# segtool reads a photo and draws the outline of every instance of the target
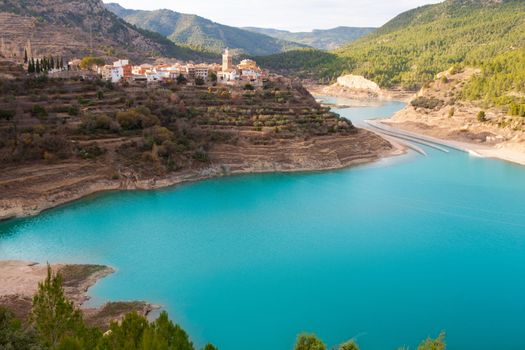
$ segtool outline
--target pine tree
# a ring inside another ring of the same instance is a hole
[[[55,348],[65,336],[77,333],[82,331],[84,327],[82,316],[79,310],[75,308],[72,302],[66,299],[62,286],[62,277],[58,274],[54,274],[48,264],[48,270],[47,277],[43,282],[39,283],[38,290],[33,299],[33,305],[31,313],[31,320],[37,333],[43,344],[51,348]]]

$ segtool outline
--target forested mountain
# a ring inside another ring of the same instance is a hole
[[[19,54],[25,49],[20,46],[31,40],[34,55],[59,55],[67,57],[77,57],[90,54],[108,57],[127,57],[138,60],[162,56],[169,56],[187,59],[197,59],[210,57],[210,55],[186,48],[180,47],[158,34],[134,27],[116,16],[105,8],[101,0],[0,0],[0,37],[4,46],[2,50],[6,56]]]
[[[246,27],[244,29],[263,34],[280,39],[303,44],[321,50],[333,50],[350,43],[374,31],[377,28],[345,27],[337,27],[332,29],[322,30],[317,29],[310,32],[292,32],[284,30],[270,29],[266,28]]]
[[[228,47],[235,50],[239,53],[251,55],[265,55],[279,53],[289,50],[307,47],[306,45],[274,38],[266,35],[216,23],[205,18],[194,15],[180,13],[165,9],[152,11],[134,10],[126,9],[115,3],[106,4],[106,8],[128,22],[141,28],[156,32],[166,37],[173,42],[180,45],[185,45],[197,49],[218,53]]]
[[[332,79],[344,73],[351,73],[363,75],[384,87],[399,86],[410,89],[416,89],[434,78],[437,73],[459,64],[481,65],[506,52],[525,47],[525,0],[448,0],[439,4],[424,6],[401,14],[373,33],[347,46],[327,54],[310,50],[300,50],[258,59],[261,63],[267,67],[295,73],[303,77]]]

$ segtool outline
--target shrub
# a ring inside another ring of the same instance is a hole
[[[205,83],[204,79],[203,79],[199,77],[198,76],[195,80],[195,84],[198,86],[202,86],[206,84]]]
[[[40,139],[38,143],[38,147],[43,151],[43,154],[48,153],[52,154],[59,158],[64,159],[68,157],[71,153],[71,149],[69,141],[65,137],[61,135],[51,134],[44,134]]]
[[[70,116],[78,116],[80,113],[79,107],[77,106],[69,106],[67,112]]]
[[[455,115],[455,108],[453,107],[451,108],[450,109],[448,113],[448,117],[451,118]]]
[[[15,114],[16,114],[15,111],[11,110],[4,110],[0,109],[0,119],[8,120],[8,121],[14,118]]]
[[[45,119],[48,115],[47,111],[46,111],[45,107],[42,106],[38,104],[36,104],[32,106],[31,113],[32,116],[37,118],[40,119]]]
[[[164,127],[159,126],[155,126],[151,128],[144,131],[144,136],[147,138],[151,138],[155,144],[160,145],[167,141],[171,141],[172,140],[174,136],[173,132],[168,129]]]
[[[80,126],[81,129],[89,132],[93,132],[97,130],[118,130],[118,126],[108,115],[102,114],[103,115],[92,116],[88,116],[84,117],[82,124]]]
[[[103,58],[88,56],[82,59],[80,63],[80,67],[83,69],[89,69],[94,66],[101,66],[105,64],[105,60]]]
[[[116,116],[117,121],[121,125],[123,129],[128,130],[144,129],[159,124],[159,119],[155,116],[151,114],[150,110],[145,107],[137,107],[124,112],[118,112]]]
[[[209,161],[209,157],[207,153],[203,150],[199,150],[194,153],[193,158],[198,161],[201,162],[205,163]]]
[[[79,156],[84,159],[94,159],[106,153],[106,149],[102,148],[97,144],[93,143],[79,148],[77,150],[78,157]]]
[[[479,122],[483,122],[487,121],[486,116],[485,110],[484,112],[483,110],[481,111],[477,114],[477,119]]]
[[[339,346],[339,350],[359,350],[359,348],[357,344],[354,340],[350,340],[344,343]]]
[[[435,108],[443,105],[443,101],[435,98],[429,98],[422,96],[420,96],[411,102],[411,105],[416,108],[435,109]]]
[[[294,349],[295,350],[326,350],[326,346],[316,335],[312,334],[302,334],[298,336]]]

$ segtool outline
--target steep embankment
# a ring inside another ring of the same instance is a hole
[[[307,45],[272,37],[262,33],[258,33],[213,22],[205,18],[196,15],[184,14],[165,9],[152,11],[126,9],[115,3],[106,4],[106,8],[127,22],[144,29],[158,33],[177,44],[217,53],[222,52],[225,48],[229,48],[241,54],[254,55],[265,55],[278,53],[289,50],[307,47]]]
[[[317,104],[313,98],[302,86],[283,80],[272,81],[263,89],[254,91],[221,87],[199,87],[171,84],[153,86],[137,85],[115,86],[99,81],[58,80],[39,78],[6,81],[2,83],[0,92],[11,97],[0,100],[0,157],[2,170],[0,174],[0,218],[33,215],[45,209],[100,191],[118,189],[149,189],[215,176],[252,172],[318,170],[338,168],[374,160],[393,151],[391,144],[372,133],[354,128],[350,123]]]
[[[13,56],[22,57],[26,43],[31,40],[34,57],[57,55],[68,57],[82,56],[90,53],[101,56],[114,57],[128,57],[138,60],[161,56],[168,56],[186,59],[198,59],[210,55],[177,46],[159,34],[139,29],[125,22],[106,9],[101,0],[33,0],[29,1],[9,0],[0,0],[0,37],[5,45],[2,49],[6,56]]]

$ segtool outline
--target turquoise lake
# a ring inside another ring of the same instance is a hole
[[[251,175],[210,180],[158,191],[105,193],[53,210],[33,218],[0,223],[0,259],[25,259],[39,261],[107,264],[117,269],[116,273],[98,283],[91,291],[95,304],[110,300],[147,300],[164,306],[173,318],[187,330],[197,346],[211,341],[222,350],[292,350],[296,335],[304,331],[317,333],[330,347],[355,337],[363,350],[393,350],[404,345],[414,349],[421,340],[445,330],[450,350],[525,350],[525,168],[501,161],[476,158],[455,150],[448,153],[426,148],[427,157],[412,153],[360,167],[324,173]],[[404,106],[400,103],[393,102],[375,106],[344,109],[338,112],[359,124],[364,119],[388,116]]]

